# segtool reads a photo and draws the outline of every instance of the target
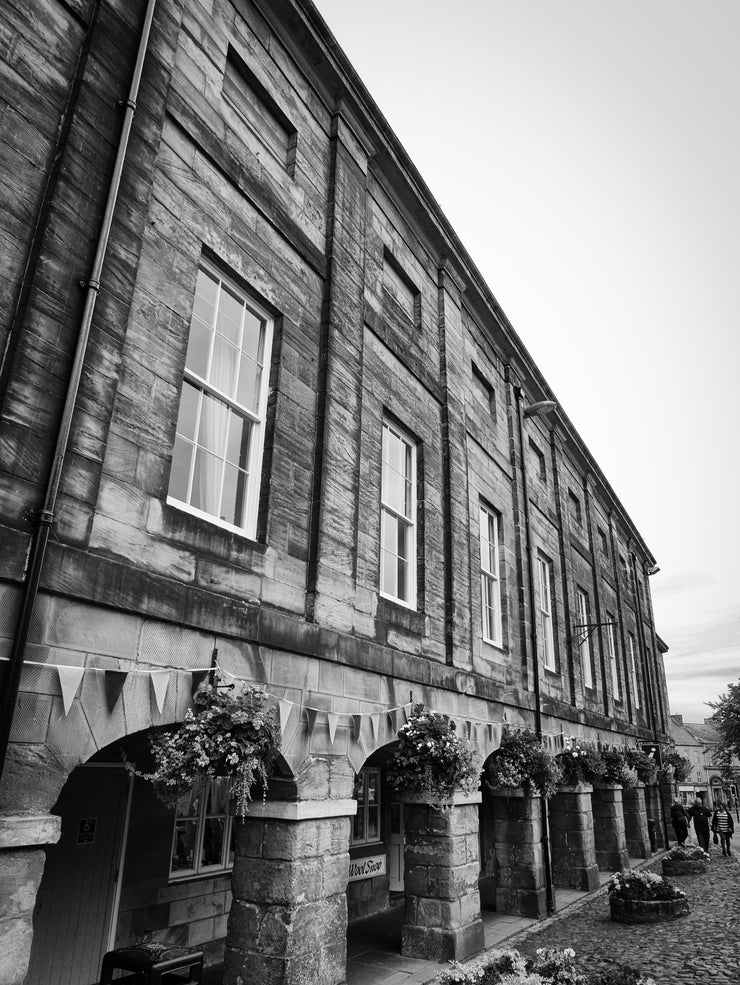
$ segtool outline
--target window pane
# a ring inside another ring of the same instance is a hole
[[[196,439],[195,438],[197,415],[200,391],[185,381],[182,390],[177,425],[177,433],[192,440]]]
[[[216,336],[213,347],[213,353],[209,379],[210,383],[229,397],[234,397],[236,384],[236,375],[239,363],[239,350],[231,344]]]
[[[222,865],[224,841],[225,817],[215,817],[205,819],[203,831],[203,843],[201,855],[201,865],[206,866]]]
[[[236,526],[242,526],[244,517],[245,499],[247,484],[247,473],[226,462],[224,470],[222,501],[220,517],[223,520]]]
[[[240,361],[238,388],[236,395],[237,402],[243,406],[256,413],[258,409],[262,372],[261,367],[248,356],[242,355]]]
[[[226,862],[227,866],[233,866],[235,855],[235,826],[233,822],[229,825],[230,829],[228,843],[227,859]]]
[[[188,486],[191,463],[194,446],[178,436],[175,440],[169,484],[169,494],[182,502],[187,502],[188,494]]]
[[[198,434],[198,444],[208,451],[220,456],[224,455],[230,411],[226,404],[203,393],[201,405],[201,410]]]
[[[262,352],[264,335],[263,330],[264,322],[249,310],[246,310],[244,320],[244,331],[242,345],[242,351],[256,361],[261,363],[263,356]]]
[[[191,504],[196,508],[215,516],[219,516],[219,506],[223,465],[223,460],[198,448],[195,457]]]
[[[193,314],[205,321],[208,326],[212,325],[214,313],[218,292],[218,282],[214,277],[201,268],[198,273],[194,303]]]
[[[378,839],[380,830],[379,825],[379,809],[378,805],[373,807],[369,807],[368,812],[367,837],[368,840]]]
[[[226,450],[226,457],[228,461],[244,469],[248,467],[250,438],[252,426],[251,422],[240,417],[233,412],[229,414],[228,435]]]
[[[365,828],[364,822],[365,820],[365,810],[361,803],[358,806],[358,811],[354,818],[353,829],[353,841],[360,841],[364,840],[365,836],[364,832]]]
[[[207,815],[223,814],[224,815],[228,813],[229,786],[227,778],[221,777],[210,782],[209,786],[206,810]]]
[[[177,818],[174,834],[171,871],[190,870],[194,868],[194,856],[197,821],[187,821]]]
[[[216,326],[217,332],[236,346],[241,346],[241,328],[242,316],[244,308],[243,303],[226,288],[222,288]]]

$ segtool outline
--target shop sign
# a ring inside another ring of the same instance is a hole
[[[373,856],[350,860],[349,867],[349,882],[353,882],[386,874],[386,854],[381,855]]]
[[[97,818],[82,818],[79,823],[77,845],[90,844],[94,843]]]

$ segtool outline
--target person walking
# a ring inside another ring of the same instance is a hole
[[[719,836],[723,856],[727,856],[731,855],[730,846],[730,840],[734,831],[734,824],[732,816],[725,806],[724,802],[720,801],[717,806],[713,815],[712,822],[712,831]]]
[[[712,812],[705,806],[701,797],[697,796],[692,806],[688,812],[689,816],[693,821],[695,832],[699,845],[705,852],[709,853],[710,818],[712,817]]]
[[[676,799],[671,808],[671,820],[677,842],[679,846],[683,847],[688,836],[688,824],[689,818],[685,808],[681,800]]]

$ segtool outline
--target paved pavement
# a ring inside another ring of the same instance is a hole
[[[657,985],[695,985],[698,981],[712,985],[740,985],[740,853],[736,848],[730,858],[723,857],[718,848],[711,846],[711,861],[706,874],[681,877],[670,877],[670,881],[687,893],[691,907],[690,915],[672,921],[648,925],[623,925],[610,920],[605,889],[591,896],[580,906],[533,928],[528,928],[505,943],[531,956],[539,946],[573,946],[584,969],[594,971],[619,961],[638,967],[655,979]],[[659,862],[646,867],[661,872]]]

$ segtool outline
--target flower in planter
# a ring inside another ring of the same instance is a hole
[[[665,882],[663,878],[655,873],[645,870],[623,870],[612,875],[608,890],[609,896],[625,900],[640,901],[675,900],[685,898],[686,894],[681,890],[669,883]]]
[[[550,797],[555,793],[562,778],[562,773],[558,765],[532,730],[516,730],[506,726],[503,732],[501,744],[488,760],[485,776],[489,788],[494,791],[504,787],[523,787],[526,793],[530,795]]]
[[[556,762],[562,769],[564,780],[567,784],[574,784],[582,782],[589,783],[597,781],[603,777],[605,766],[599,754],[586,748],[574,743],[571,747],[556,757]]]
[[[387,782],[399,793],[427,798],[429,803],[445,813],[450,810],[455,792],[472,793],[478,789],[481,765],[480,759],[468,742],[457,735],[455,723],[445,716],[427,709],[421,704],[413,706],[408,722],[398,731],[399,743],[391,759]]]
[[[710,861],[710,855],[698,846],[679,846],[677,845],[666,854],[664,858],[676,861]]]
[[[588,985],[588,978],[580,973],[575,964],[575,951],[571,948],[537,948],[536,957],[532,964],[532,970],[541,975],[546,982],[555,985]]]
[[[227,776],[230,781],[231,795],[235,798],[237,814],[241,817],[246,815],[254,784],[261,783],[264,792],[280,747],[281,734],[274,708],[268,705],[268,697],[262,690],[249,686],[224,692],[215,686],[198,689],[194,698],[195,709],[188,709],[181,725],[154,734],[148,741],[156,769],[150,773],[140,772],[127,763],[129,771],[153,784],[156,795],[169,806],[174,806],[180,798],[194,788],[202,787],[214,776]]]
[[[602,750],[601,757],[604,767],[604,773],[601,779],[605,782],[619,784],[626,788],[634,788],[638,781],[637,771],[629,765],[626,755],[618,749]]]

